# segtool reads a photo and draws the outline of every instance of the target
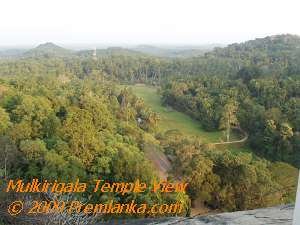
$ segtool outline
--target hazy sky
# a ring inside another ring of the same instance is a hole
[[[117,44],[188,44],[227,43],[238,42],[274,34],[291,33],[300,35],[300,0],[167,0],[1,0],[0,5],[0,46],[11,45],[35,45],[49,41],[61,44],[88,43]]]

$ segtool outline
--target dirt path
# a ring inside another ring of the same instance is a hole
[[[247,141],[248,137],[248,133],[241,129],[242,128],[236,127],[237,128],[233,128],[239,130],[243,135],[244,137],[242,139],[234,141],[223,142],[209,143],[212,145],[225,145],[239,143],[243,143]]]

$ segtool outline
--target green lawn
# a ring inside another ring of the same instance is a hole
[[[161,119],[159,125],[159,130],[164,131],[176,129],[187,135],[196,136],[200,137],[203,141],[208,142],[218,142],[223,136],[223,132],[219,131],[215,132],[207,132],[203,130],[199,121],[193,119],[185,114],[164,106],[161,103],[160,97],[157,92],[156,88],[150,86],[140,85],[133,85],[129,86],[137,96],[143,99],[147,105],[151,107],[153,111],[159,113]]]

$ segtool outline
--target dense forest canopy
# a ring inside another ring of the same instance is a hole
[[[216,49],[201,56],[194,57],[172,58],[157,57],[131,50],[116,48],[96,51],[96,56],[90,51],[70,51],[48,43],[26,52],[18,57],[2,58],[0,63],[0,174],[4,179],[21,177],[28,180],[34,177],[49,179],[71,180],[79,178],[86,182],[101,177],[113,181],[131,181],[138,179],[148,182],[158,177],[155,169],[145,155],[145,149],[151,147],[163,152],[172,159],[173,169],[170,173],[170,180],[182,179],[189,182],[188,192],[183,195],[146,193],[142,196],[129,195],[125,197],[117,195],[79,196],[86,200],[107,202],[111,199],[123,202],[132,199],[146,203],[181,201],[186,207],[183,214],[189,215],[190,201],[199,200],[206,206],[212,209],[229,210],[241,210],[262,207],[294,201],[297,178],[297,168],[300,164],[300,37],[291,35],[278,35]],[[142,83],[159,86],[162,102],[197,119],[203,128],[209,131],[224,130],[229,142],[232,128],[240,128],[249,135],[247,143],[250,147],[251,152],[236,152],[229,147],[220,150],[202,141],[201,138],[191,137],[175,131],[158,132],[157,127],[161,118],[128,88],[120,87],[120,83]],[[3,200],[7,200],[7,196],[0,196]]]

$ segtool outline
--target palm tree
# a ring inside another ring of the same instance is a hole
[[[225,129],[226,131],[226,138],[228,143],[230,140],[230,135],[231,127],[234,126],[238,126],[239,123],[237,118],[236,115],[236,114],[238,110],[238,103],[235,101],[230,101],[224,106],[220,121],[220,129]]]

